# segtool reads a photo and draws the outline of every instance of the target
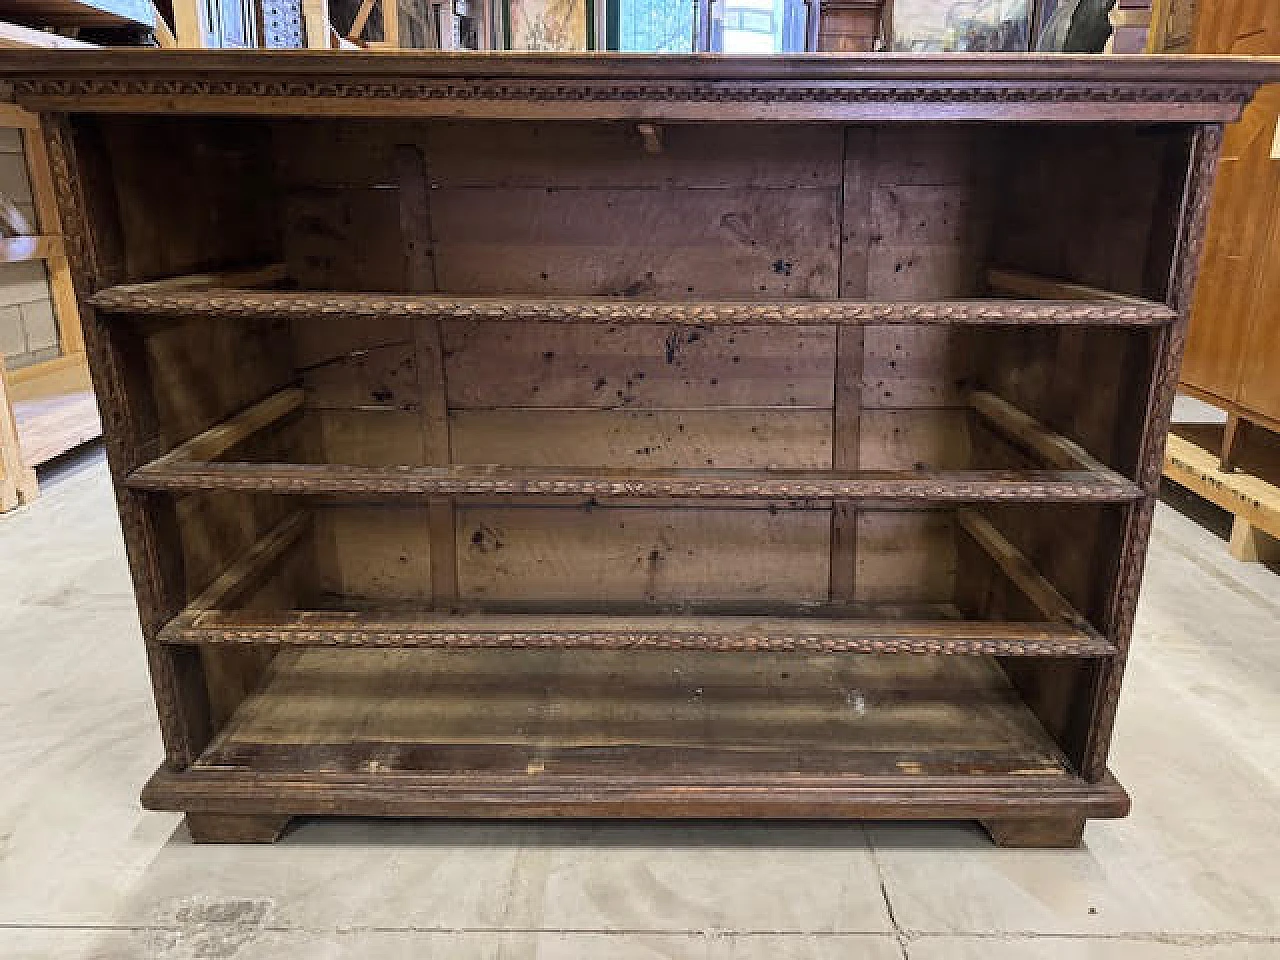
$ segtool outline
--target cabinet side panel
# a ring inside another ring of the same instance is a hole
[[[992,252],[994,264],[1052,278],[1073,281],[1117,292],[1141,295],[1146,291],[1147,265],[1168,140],[1182,136],[1184,127],[1167,127],[1038,125],[1019,128],[1011,138]]]
[[[1181,222],[1170,281],[1170,305],[1178,312],[1178,319],[1168,336],[1161,340],[1156,374],[1146,404],[1145,428],[1139,455],[1138,481],[1148,495],[1127,509],[1117,575],[1108,612],[1107,633],[1121,651],[1100,671],[1094,691],[1082,774],[1095,782],[1104,776],[1127,654],[1132,633],[1163,461],[1163,455],[1208,224],[1213,185],[1223,145],[1223,125],[1209,123],[1196,131],[1181,206]]]
[[[165,648],[154,643],[155,633],[182,603],[184,575],[176,516],[169,498],[127,490],[122,482],[127,475],[158,452],[158,422],[147,380],[146,354],[142,338],[127,329],[117,329],[83,302],[92,291],[124,279],[124,253],[110,160],[98,126],[88,119],[74,123],[66,116],[44,116],[42,124],[57,192],[69,263],[78,297],[89,366],[102,418],[106,449],[141,622],[168,767],[182,770],[196,758],[210,737],[209,707],[200,657],[192,650]]]
[[[118,204],[126,279],[134,281],[156,279],[226,266],[272,262],[280,258],[279,222],[267,127],[259,121],[230,118],[115,116],[100,121],[113,172]]]

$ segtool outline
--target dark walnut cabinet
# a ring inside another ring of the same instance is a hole
[[[1130,803],[1106,765],[1222,130],[1278,67],[1261,61],[1006,57],[721,59],[330,54],[5,52],[0,74],[18,103],[40,113],[59,190],[167,756],[142,796],[149,808],[185,812],[196,840],[272,840],[291,816],[977,818],[1005,845],[1075,845],[1087,819],[1124,816]]]

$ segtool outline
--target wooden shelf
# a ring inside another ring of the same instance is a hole
[[[471,466],[377,468],[306,464],[194,462],[142,467],[127,479],[132,489],[179,492],[222,490],[278,494],[370,497],[541,498],[545,497],[675,499],[919,502],[937,503],[1008,502],[1074,502],[1119,503],[1135,500],[1142,494],[1134,484],[1084,471],[860,471],[848,473],[720,469],[716,470],[581,470]]]
[[[741,613],[742,605],[703,603],[692,609],[619,608],[616,604],[606,613],[520,608],[515,609],[356,611],[240,609],[309,530],[309,516],[301,511],[288,517],[253,546],[158,632],[160,642],[175,645],[258,645],[292,647],[387,648],[531,648],[905,654],[1083,657],[1107,657],[1117,652],[1113,644],[1098,633],[984,516],[968,509],[957,514],[959,526],[1041,619],[1036,621],[964,620],[954,605],[888,610],[850,604],[775,604],[766,612]]]
[[[90,304],[104,313],[149,317],[189,318],[193,316],[308,319],[329,316],[360,318],[393,316],[492,321],[536,321],[615,324],[662,323],[697,325],[843,325],[892,324],[1154,326],[1170,323],[1176,316],[1167,306],[1150,301],[1109,296],[1099,290],[1096,300],[1068,296],[1055,301],[998,299],[921,302],[872,302],[851,300],[721,301],[650,301],[614,298],[499,298],[218,288],[176,277],[171,281],[106,288],[90,298]]]
[[[542,498],[604,498],[914,502],[953,503],[986,502],[1129,502],[1141,497],[1140,487],[1102,464],[1069,439],[1055,434],[994,394],[976,390],[970,397],[971,408],[993,429],[1046,464],[1046,469],[1010,470],[897,471],[883,470],[840,471],[749,469],[596,469],[475,465],[365,467],[336,464],[221,462],[214,459],[301,409],[306,401],[302,389],[289,387],[244,410],[131,473],[126,482],[133,489],[179,492],[229,490],[279,494],[371,497]]]
[[[1111,656],[1115,647],[1089,629],[1066,624],[963,621],[866,620],[780,617],[602,615],[510,613],[437,614],[429,611],[386,614],[314,611],[259,612],[205,611],[179,617],[161,630],[160,641],[173,644],[260,644],[313,647],[481,648],[533,648],[732,651],[798,651],[814,653],[911,654],[1081,657]]]
[[[853,657],[838,659],[767,653],[745,659],[686,652],[649,654],[534,651],[284,651],[276,657],[261,688],[249,697],[189,771],[157,775],[143,796],[147,806],[165,807],[176,802],[233,806],[237,795],[268,798],[293,814],[322,808],[336,797],[377,805],[377,812],[523,816],[552,812],[587,814],[623,807],[638,817],[663,812],[657,805],[680,793],[684,817],[780,810],[790,815],[941,816],[984,797],[994,804],[1020,800],[1026,807],[1069,798],[1099,816],[1123,815],[1128,800],[1112,780],[1085,785],[991,658]],[[300,797],[303,774],[310,796]],[[224,790],[198,791],[213,782]]]

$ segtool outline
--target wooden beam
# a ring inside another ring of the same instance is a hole
[[[24,387],[31,382],[62,374],[78,368],[87,368],[87,361],[84,354],[65,354],[49,360],[28,365],[8,372],[7,375],[10,385],[14,387]]]
[[[1087,471],[1108,477],[1118,482],[1127,482],[1122,476],[1094,457],[1080,444],[1048,429],[1033,418],[1002,398],[988,391],[974,390],[969,395],[970,406],[989,425],[1002,435],[1033,453],[1047,466],[1057,469]]]
[[[832,414],[832,464],[836,471],[858,471],[860,462],[861,399],[864,357],[864,334],[862,329],[841,327],[837,331],[835,379]],[[829,595],[833,602],[852,601],[856,595],[858,522],[858,511],[853,503],[843,502],[832,505]]]
[[[1150,303],[1142,298],[1117,293],[1090,286],[1052,279],[1018,271],[990,267],[986,273],[987,286],[993,291],[1019,297],[1047,300],[1092,301],[1096,300],[1126,303]]]
[[[962,509],[957,512],[957,520],[960,526],[991,559],[1006,577],[1048,621],[1067,624],[1098,637],[1095,630],[1036,568],[1021,551],[1004,537],[986,517],[972,509]]]
[[[199,0],[172,0],[174,23],[173,31],[178,46],[182,48],[199,49],[207,46],[207,29]]]
[[[383,16],[384,38],[387,45],[392,48],[397,48],[401,47],[400,38],[399,9],[398,0],[381,0],[381,8]]]
[[[225,570],[199,595],[186,606],[178,619],[193,618],[206,611],[224,611],[239,604],[264,584],[279,560],[312,526],[311,514],[302,510],[291,514],[255,543]],[[167,629],[179,621],[175,620],[163,629]]]
[[[8,511],[19,505],[33,502],[38,495],[38,485],[35,471],[25,465],[9,393],[8,378],[4,368],[4,356],[0,353],[0,512]]]
[[[0,103],[0,127],[9,128],[17,128],[25,130],[38,130],[40,126],[38,115],[12,103]]]
[[[48,259],[62,252],[61,237],[42,235],[33,236],[0,238],[0,263],[17,263]]]
[[[167,466],[185,463],[211,461],[256,433],[268,427],[302,407],[305,395],[301,388],[288,387],[186,441],[164,456],[143,467],[141,471],[162,470]]]
[[[1097,781],[1086,781],[1063,767],[1063,775],[1045,776],[1025,772],[1003,777],[986,772],[940,777],[900,771],[890,776],[871,776],[859,771],[828,775],[789,775],[780,786],[776,772],[749,775],[729,783],[710,772],[692,777],[679,775],[617,776],[592,783],[588,789],[543,775],[532,776],[523,765],[514,771],[399,772],[391,776],[371,762],[369,771],[301,774],[259,769],[193,767],[180,772],[162,765],[143,789],[142,802],[146,809],[180,811],[225,810],[230,802],[244,809],[273,811],[291,815],[330,815],[337,809],[350,816],[478,817],[492,819],[499,812],[507,818],[587,817],[715,818],[742,817],[831,819],[956,820],[972,817],[974,809],[999,811],[1003,817],[1063,816],[1064,810],[1081,817],[1123,817],[1131,806],[1127,795],[1110,773]]]
[[[404,284],[413,293],[435,291],[437,282],[429,184],[425,158],[417,146],[399,145],[394,150],[394,166],[400,201],[400,225],[406,248]],[[419,410],[421,444],[424,463],[435,466],[448,466],[452,458],[445,361],[440,320],[435,317],[419,317],[412,321],[414,355],[419,376],[418,393],[421,399]],[[458,591],[455,506],[450,498],[430,498],[427,502],[427,518],[430,536],[432,597],[437,606],[446,606],[456,602]]]
[[[59,336],[59,344],[63,355],[80,356],[85,352],[81,314],[63,238],[59,204],[43,133],[38,123],[23,131],[23,142],[32,194],[36,209],[39,228],[44,235],[57,236],[58,242],[46,261],[46,268]]]
[[[1272,537],[1280,537],[1280,486],[1238,468],[1229,472],[1222,470],[1216,454],[1174,433],[1168,436],[1164,460],[1164,476],[1231,513],[1236,517]],[[1238,538],[1242,545],[1246,540],[1243,529]]]
[[[329,10],[328,0],[302,0],[302,8],[305,42],[305,46],[310,49],[330,49],[331,20]]]
[[[354,17],[350,28],[347,34],[347,38],[352,41],[358,40],[362,33],[372,12],[376,0],[363,0]]]
[[[271,287],[288,279],[287,266],[281,262],[259,266],[178,276],[140,283],[123,285],[110,288],[126,298],[133,297],[141,302],[160,294],[185,293],[193,295],[198,300],[207,301],[207,296],[201,296],[205,292],[214,292],[227,288],[247,289]],[[96,303],[96,298],[90,302]]]
[[[176,36],[170,27],[157,10],[155,17],[155,35],[158,46],[162,49],[173,49],[179,46]]]
[[[1250,428],[1250,421],[1235,413],[1228,413],[1220,454],[1220,468],[1223,472],[1230,473],[1235,469],[1238,448],[1243,442]]]

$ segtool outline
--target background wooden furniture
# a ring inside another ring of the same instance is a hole
[[[291,814],[981,818],[1001,844],[1074,845],[1087,818],[1124,815],[1129,801],[1106,765],[1221,132],[1276,63],[1035,58],[542,58],[172,53],[0,57],[19,103],[42,114],[54,159],[167,754],[143,796],[148,807],[185,811],[197,840],[273,839]]]
[[[1230,417],[1220,456],[1225,466],[1231,466],[1234,443],[1250,422],[1280,431],[1280,85],[1263,89],[1239,123],[1227,129],[1221,178],[1215,191],[1202,284],[1193,311],[1181,383],[1185,391],[1228,411]],[[1235,0],[1200,5],[1195,28],[1194,50],[1207,53],[1280,54],[1280,6]]]
[[[822,0],[815,5],[819,13],[819,22],[816,49],[823,52],[841,52],[852,53],[873,51],[881,32],[881,22],[887,0]]]
[[[101,435],[101,426],[91,386],[77,300],[62,232],[57,198],[38,117],[11,104],[0,104],[0,127],[19,130],[33,209],[23,216],[37,232],[29,236],[9,236],[0,241],[0,260],[6,263],[42,263],[57,331],[57,355],[7,372],[4,401],[0,406],[0,416],[8,426],[0,438],[8,480],[0,480],[0,512],[34,499],[38,491],[31,469]],[[14,483],[16,470],[22,471],[23,482]]]
[[[1173,426],[1166,449],[1164,475],[1170,480],[1228,512],[1232,518],[1229,551],[1238,561],[1253,562],[1280,557],[1274,545],[1280,537],[1280,434],[1260,428],[1233,445],[1234,462],[1228,469],[1222,466],[1218,452],[1223,447],[1225,427],[1219,424],[1181,423]]]

